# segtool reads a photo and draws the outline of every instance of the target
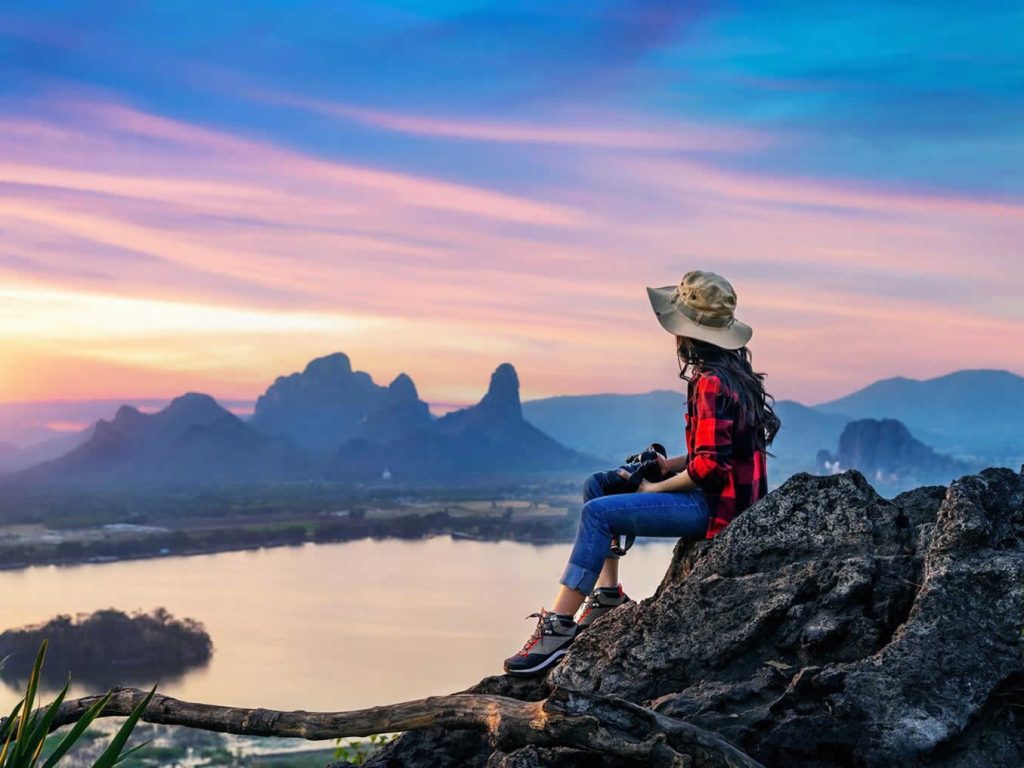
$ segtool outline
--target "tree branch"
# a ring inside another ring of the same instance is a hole
[[[319,740],[423,729],[435,726],[453,730],[466,729],[487,733],[494,747],[508,751],[528,745],[569,747],[665,768],[764,768],[757,762],[715,733],[612,696],[584,694],[556,688],[546,700],[531,702],[490,694],[459,693],[346,712],[315,712],[240,708],[189,702],[155,694],[141,717],[142,721],[244,735],[292,737]],[[136,688],[116,687],[100,716],[127,716],[148,693]],[[63,703],[51,725],[50,731],[78,720],[101,696],[89,696]]]

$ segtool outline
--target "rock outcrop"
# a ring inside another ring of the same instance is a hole
[[[543,679],[487,678],[470,691],[536,701],[566,691],[617,697],[720,734],[765,766],[818,768],[912,766],[963,768],[1024,765],[1024,477],[1007,469],[989,469],[943,486],[922,487],[885,501],[856,470],[829,477],[798,475],[744,513],[713,541],[680,542],[662,584],[652,598],[609,612],[578,638],[568,656]],[[568,748],[528,746],[503,752],[477,733],[434,729],[404,735],[368,763],[378,768],[406,766],[604,766],[637,764]]]
[[[302,372],[279,377],[257,400],[253,417],[250,422],[253,427],[268,434],[287,436],[299,445],[312,450],[333,451],[344,442],[360,435],[360,424],[371,413],[387,404],[389,389],[376,384],[367,372],[353,370],[349,356],[339,352],[311,360]]]
[[[818,454],[819,471],[855,469],[865,474],[877,489],[888,495],[924,484],[948,482],[954,478],[981,468],[937,452],[914,437],[903,423],[895,419],[861,419],[847,424],[841,433],[838,443],[838,453],[834,456],[825,451]]]

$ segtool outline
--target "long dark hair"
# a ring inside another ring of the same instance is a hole
[[[765,391],[763,381],[765,374],[754,372],[751,363],[752,356],[747,346],[734,350],[728,350],[713,344],[682,336],[677,336],[677,353],[680,363],[680,377],[689,382],[693,379],[686,374],[690,367],[715,373],[726,390],[734,394],[738,403],[737,421],[742,426],[752,428],[759,448],[764,449],[772,443],[781,426],[781,421],[774,411],[775,398]]]

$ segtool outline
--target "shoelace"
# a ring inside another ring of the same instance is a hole
[[[537,617],[538,621],[536,626],[533,632],[518,654],[524,655],[539,641],[545,632],[545,619],[551,614],[536,612],[528,615],[526,619]]]
[[[600,603],[597,595],[592,593],[587,598],[584,604],[584,610],[580,617],[580,621],[592,610],[600,606]]]

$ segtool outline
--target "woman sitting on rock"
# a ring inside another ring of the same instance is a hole
[[[727,280],[712,272],[690,271],[678,285],[646,289],[660,324],[673,335],[681,379],[688,381],[685,432],[686,455],[669,458],[657,455],[658,482],[643,480],[636,487],[628,481],[631,473],[624,469],[596,473],[584,484],[584,502],[575,541],[550,612],[542,608],[534,631],[521,650],[503,662],[506,673],[531,674],[545,669],[565,654],[574,637],[604,613],[629,601],[618,581],[618,536],[655,536],[693,539],[711,538],[724,529],[733,518],[767,493],[766,451],[781,425],[773,410],[774,399],[764,391],[763,374],[753,372],[747,345],[753,329],[734,318],[737,295]],[[586,605],[578,623],[573,618],[585,600]]]

